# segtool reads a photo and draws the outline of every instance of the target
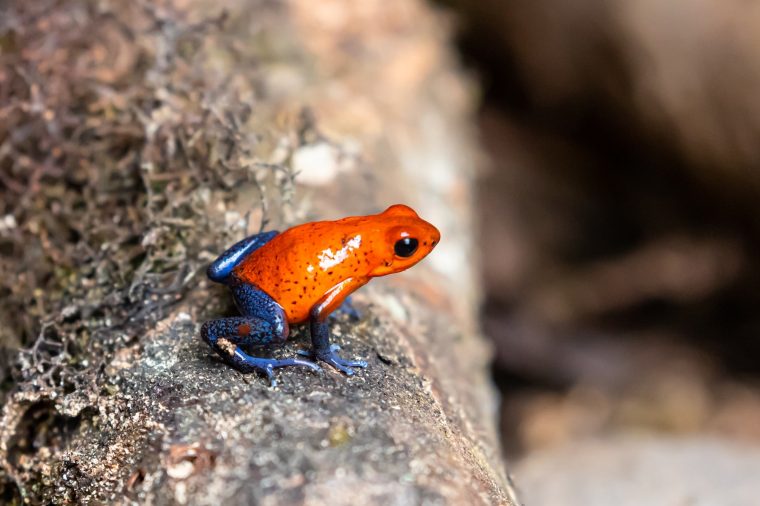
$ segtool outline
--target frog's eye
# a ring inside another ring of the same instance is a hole
[[[418,245],[418,240],[413,238],[408,237],[404,237],[396,242],[394,246],[394,251],[397,256],[406,258],[412,256],[417,249]]]

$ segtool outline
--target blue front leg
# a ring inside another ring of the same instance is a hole
[[[311,354],[318,360],[325,362],[349,376],[355,374],[351,367],[356,367],[363,368],[367,366],[367,361],[355,361],[345,360],[335,353],[340,348],[336,346],[331,346],[329,341],[330,333],[328,324],[320,318],[318,305],[314,307],[310,316],[310,331],[312,343],[312,349]]]
[[[271,386],[276,386],[273,369],[291,366],[304,366],[316,371],[322,370],[317,365],[310,361],[299,359],[276,359],[255,357],[246,353],[241,347],[269,345],[282,342],[288,337],[289,329],[284,312],[267,294],[250,285],[237,282],[231,286],[235,301],[243,316],[217,319],[205,322],[201,328],[201,336],[207,344],[229,364],[242,372],[259,372],[267,375]]]
[[[220,283],[227,283],[230,279],[230,274],[235,267],[251,253],[261,247],[268,242],[280,232],[277,231],[271,231],[253,235],[242,240],[232,246],[216,259],[207,269],[207,276],[213,281]]]

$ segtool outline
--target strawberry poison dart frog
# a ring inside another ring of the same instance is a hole
[[[416,264],[431,252],[440,239],[440,233],[434,226],[420,218],[415,211],[404,205],[393,205],[380,214],[301,224],[280,233],[273,231],[253,235],[233,245],[209,266],[207,273],[211,280],[228,286],[242,316],[214,319],[203,324],[200,335],[228,364],[243,372],[259,372],[265,374],[274,387],[274,369],[289,366],[304,366],[319,371],[316,361],[324,362],[348,375],[353,375],[353,367],[366,367],[367,362],[346,360],[335,354],[339,347],[330,345],[327,317],[342,305],[349,295],[375,277],[402,271]],[[310,360],[297,358],[279,359],[255,357],[248,354],[243,348],[281,343],[288,337],[290,326],[309,322],[312,348],[306,355]]]

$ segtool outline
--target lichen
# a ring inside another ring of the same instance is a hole
[[[22,421],[42,403],[53,418],[69,411],[75,419],[96,403],[86,392],[114,393],[102,371],[119,351],[133,344],[195,287],[208,259],[225,243],[251,228],[266,226],[272,202],[281,207],[292,196],[293,174],[285,165],[271,164],[260,144],[271,132],[252,132],[245,126],[255,110],[258,90],[255,49],[241,50],[224,32],[226,17],[221,10],[192,20],[167,5],[144,3],[106,4],[74,0],[59,2],[8,3],[0,7],[0,207],[0,321],[2,397],[14,396],[5,413],[10,440],[19,440]],[[18,461],[20,446],[10,446],[4,465],[26,500],[53,500],[57,495],[48,478],[54,470],[43,465],[46,452],[61,453],[66,447],[64,439],[30,438],[22,467]],[[254,216],[237,213],[234,196],[242,193],[249,197],[243,207]],[[37,435],[54,426],[57,420],[36,424]],[[249,78],[236,78],[244,59]],[[208,69],[211,60],[230,62],[227,67],[215,63],[213,74]],[[231,213],[240,218],[231,223],[217,221]],[[76,500],[73,489],[63,499]]]

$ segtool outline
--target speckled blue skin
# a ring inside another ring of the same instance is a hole
[[[227,250],[211,264],[207,270],[207,276],[213,281],[227,285],[233,269],[248,255],[268,242],[280,232],[276,231],[270,231],[253,235],[236,243]]]
[[[255,357],[247,354],[241,347],[270,345],[284,342],[289,334],[289,327],[282,307],[268,295],[251,284],[240,281],[233,273],[234,268],[250,254],[276,236],[278,232],[272,231],[251,236],[233,245],[208,267],[207,274],[211,280],[229,286],[236,305],[243,316],[215,319],[204,323],[201,328],[201,337],[229,364],[242,372],[259,372],[267,375],[271,386],[276,386],[273,369],[292,366],[304,366],[320,372],[320,367],[312,361],[294,358],[290,359],[276,359]],[[313,351],[305,353],[313,359],[325,362],[348,375],[353,375],[352,367],[366,367],[367,362],[343,360],[334,352],[340,348],[329,344],[329,328],[326,322],[319,321],[316,307],[311,313],[310,326]],[[340,310],[348,313],[350,317],[358,319],[359,315],[347,299]]]

